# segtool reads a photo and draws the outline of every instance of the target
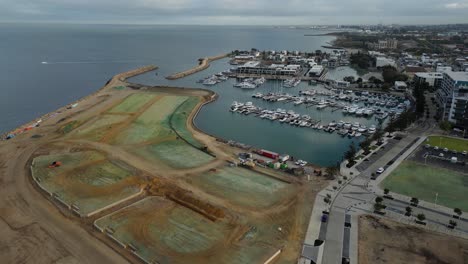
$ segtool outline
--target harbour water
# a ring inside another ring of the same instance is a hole
[[[179,80],[169,81],[163,77],[192,67],[200,57],[215,55],[237,49],[284,50],[315,51],[334,39],[328,36],[304,37],[304,34],[325,33],[301,29],[262,27],[149,26],[20,25],[2,24],[0,28],[0,34],[7,37],[0,44],[0,49],[4,58],[0,63],[0,74],[3,80],[0,101],[0,131],[4,132],[88,94],[99,88],[114,74],[146,64],[155,64],[159,66],[158,75],[153,72],[134,78],[129,81],[153,85],[165,85],[211,89],[219,94],[219,99],[203,108],[195,121],[198,127],[210,134],[297,157],[322,166],[335,164],[342,159],[343,154],[356,139],[304,128],[287,126],[280,123],[232,113],[228,111],[233,101],[245,102],[250,101],[259,106],[271,109],[281,108],[291,110],[328,122],[341,120],[361,123],[367,125],[376,123],[375,119],[357,118],[342,115],[341,111],[319,110],[291,104],[270,103],[250,97],[255,92],[285,92],[295,95],[302,89],[324,89],[319,86],[310,86],[304,82],[293,88],[285,88],[277,81],[268,81],[256,90],[245,90],[233,87],[234,78],[209,88],[195,82],[202,78],[230,68],[226,59],[214,62],[207,70]],[[340,68],[330,73],[338,77],[356,75],[355,71],[349,68]]]

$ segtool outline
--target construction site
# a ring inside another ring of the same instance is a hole
[[[55,210],[35,199],[36,209],[44,207],[50,215],[55,211],[57,227],[70,221],[76,224],[76,232],[83,228],[115,251],[128,262],[139,263],[289,263],[297,261],[316,194],[326,183],[324,179],[290,175],[270,169],[263,169],[253,166],[241,167],[235,155],[241,151],[203,133],[193,126],[192,121],[201,105],[216,99],[213,92],[205,90],[163,87],[144,87],[124,81],[129,75],[123,77],[115,77],[95,95],[80,102],[78,106],[57,111],[31,132],[17,136],[5,150],[15,147],[23,150],[20,158],[7,162],[0,170],[24,166],[25,183],[55,206]],[[82,260],[79,249],[70,248],[69,253]],[[61,240],[51,234],[51,240]],[[31,137],[33,132],[41,137]],[[37,220],[38,225],[48,225]]]

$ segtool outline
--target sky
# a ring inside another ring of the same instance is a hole
[[[468,23],[468,0],[126,0],[0,0],[0,22],[35,22],[124,24],[180,24],[213,25],[318,25],[345,24],[429,24]]]

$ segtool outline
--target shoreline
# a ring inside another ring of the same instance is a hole
[[[125,72],[119,73],[110,78],[102,87],[92,93],[78,99],[50,112],[44,114],[11,130],[0,134],[0,141],[7,141],[8,135],[17,135],[27,131],[31,130],[35,127],[38,127],[41,122],[46,120],[54,116],[58,113],[62,113],[72,106],[88,99],[102,91],[117,81],[124,82],[129,78],[137,76],[147,72],[154,71],[160,67],[153,65],[142,66],[142,67]]]
[[[166,77],[165,78],[169,80],[175,80],[186,77],[188,76],[204,70],[208,68],[209,67],[211,62],[228,57],[231,54],[228,53],[215,56],[210,57],[206,57],[199,59],[199,64],[196,66],[190,69],[170,75]]]

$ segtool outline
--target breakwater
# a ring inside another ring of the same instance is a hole
[[[188,70],[170,75],[165,78],[169,80],[174,80],[186,77],[193,74],[206,69],[209,67],[211,62],[217,60],[228,57],[230,55],[228,54],[222,54],[220,55],[211,57],[207,57],[199,59],[199,65],[195,66],[195,67]]]

